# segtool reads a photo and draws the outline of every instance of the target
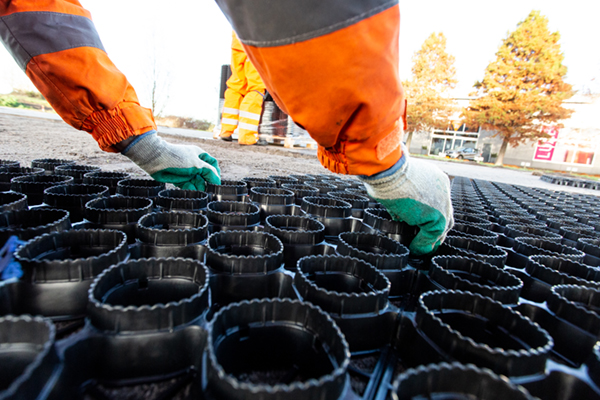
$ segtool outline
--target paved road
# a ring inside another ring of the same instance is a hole
[[[476,179],[533,187],[587,194],[600,196],[600,191],[591,189],[579,188],[555,185],[541,180],[539,176],[534,176],[531,171],[521,171],[504,168],[497,168],[479,165],[472,162],[455,162],[427,159],[427,161],[435,164],[445,172],[452,176],[461,176]]]
[[[600,191],[589,189],[555,185],[541,180],[539,176],[534,176],[531,172],[482,166],[471,162],[454,162],[426,159],[427,162],[433,163],[452,176],[462,176],[474,179],[478,179],[547,189],[565,191],[588,194],[600,196]],[[212,140],[212,133],[200,131],[176,128],[158,127],[159,132],[166,135],[193,138],[208,139]],[[0,113],[5,114],[17,115],[26,117],[58,120],[62,119],[57,115],[52,113],[46,113],[37,111],[0,107]],[[316,150],[298,149],[287,149],[277,146],[281,149],[296,153],[313,154],[316,156]]]

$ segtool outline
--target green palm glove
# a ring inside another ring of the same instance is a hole
[[[218,161],[199,147],[191,145],[177,145],[171,144],[158,137],[155,131],[151,131],[138,137],[121,152],[156,180],[165,183],[171,183],[184,190],[205,190],[206,183],[217,184],[221,183]]]
[[[447,233],[452,227],[454,222],[450,194],[450,182],[448,177],[438,168],[423,160],[410,159],[405,149],[403,156],[394,166],[387,170],[370,177],[359,177],[364,182],[370,196],[382,204],[394,219],[420,228],[419,232],[409,247],[414,255],[424,255],[435,251],[445,238]]]

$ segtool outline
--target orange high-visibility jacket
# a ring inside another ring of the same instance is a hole
[[[405,98],[398,74],[398,58],[399,10],[396,0],[216,0],[232,24],[246,52],[263,79],[267,88],[282,109],[307,130],[319,145],[318,156],[323,165],[336,173],[371,175],[391,167],[401,156],[400,144],[405,110]],[[128,137],[156,128],[150,111],[141,107],[131,86],[106,55],[88,12],[75,0],[0,0],[0,37],[15,59],[46,98],[66,122],[77,128],[90,132],[103,150],[112,151],[112,145]]]
[[[156,128],[151,111],[140,106],[136,93],[123,74],[115,66],[107,55],[88,11],[83,8],[77,0],[0,0],[0,38],[19,65],[64,121],[76,128],[91,133],[103,151],[116,151],[111,146],[131,136],[142,134]]]

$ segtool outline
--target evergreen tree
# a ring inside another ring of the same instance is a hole
[[[573,95],[572,86],[562,81],[568,70],[562,63],[564,58],[559,43],[560,36],[558,32],[550,33],[548,26],[548,19],[537,11],[532,11],[526,19],[518,24],[517,29],[504,40],[496,54],[496,60],[488,65],[483,80],[475,84],[477,98],[471,101],[464,114],[468,122],[495,131],[502,137],[503,141],[496,163],[502,166],[505,153],[509,144],[514,147],[527,141],[548,137],[542,130],[543,126],[551,125],[561,127],[558,121],[569,117],[573,111],[561,107],[562,102]]]
[[[414,132],[435,128],[445,128],[448,123],[448,118],[453,110],[453,102],[448,97],[448,91],[456,86],[454,57],[446,52],[446,36],[442,33],[432,33],[424,42],[420,50],[413,55],[412,79],[403,83],[408,101],[407,127],[407,147],[409,147]]]

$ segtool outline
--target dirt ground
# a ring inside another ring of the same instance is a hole
[[[74,160],[78,163],[98,166],[107,171],[124,171],[141,177],[147,174],[119,153],[107,153],[100,150],[91,135],[77,130],[61,121],[0,113],[0,159],[19,160],[22,166],[30,166],[32,160],[39,158],[57,158]],[[164,139],[172,143],[197,145],[219,160],[223,179],[238,180],[245,177],[265,177],[270,175],[311,174],[332,174],[317,161],[315,150],[289,150],[275,146],[240,146],[235,142],[231,143],[209,139],[199,139],[161,134]],[[459,176],[490,181],[599,196],[599,191],[590,189],[555,185],[541,180],[529,171],[520,171],[498,168],[491,168],[470,163],[446,162],[442,160],[426,160],[436,165],[450,176]]]
[[[42,158],[56,158],[74,160],[80,164],[100,166],[105,171],[125,171],[141,177],[146,173],[125,157],[117,153],[107,153],[100,150],[89,133],[79,131],[60,121],[42,119],[0,114],[0,159],[19,160],[22,166],[31,166],[31,160]],[[223,179],[239,180],[244,177],[265,177],[271,175],[308,174],[330,174],[327,170],[321,166],[316,157],[316,152],[309,154],[305,152],[292,152],[273,146],[241,146],[235,143],[212,140],[183,138],[163,135],[164,139],[172,143],[197,145],[219,160]]]

